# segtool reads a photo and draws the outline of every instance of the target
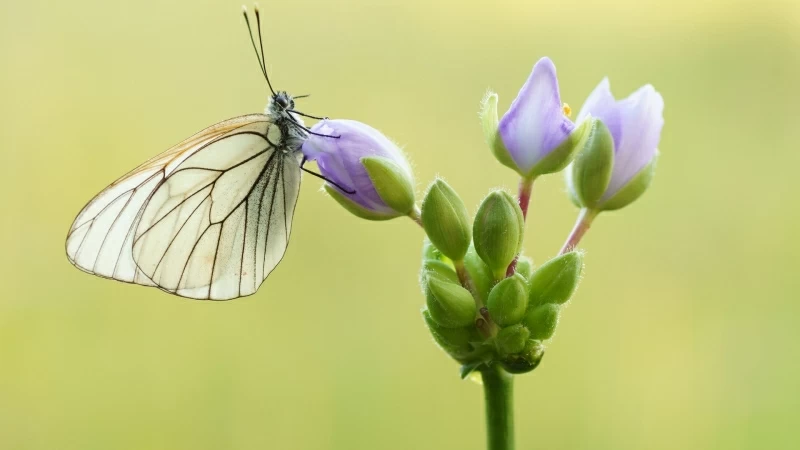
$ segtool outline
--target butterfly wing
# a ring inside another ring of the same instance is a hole
[[[300,185],[300,167],[295,156],[274,147],[280,141],[280,132],[267,116],[258,114],[231,119],[204,130],[138,167],[111,185],[88,204],[75,220],[67,238],[67,253],[72,263],[87,272],[122,281],[153,286],[181,296],[202,299],[227,299],[252,294],[282,258],[289,238],[292,216]]]

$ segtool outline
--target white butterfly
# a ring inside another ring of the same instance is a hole
[[[143,164],[111,184],[87,204],[74,221],[67,236],[66,249],[70,262],[88,273],[125,282],[157,287],[172,294],[197,299],[225,300],[253,294],[283,257],[291,234],[292,218],[300,188],[301,170],[305,170],[301,147],[309,132],[294,109],[294,98],[285,92],[272,90],[264,62],[262,42],[259,63],[272,93],[264,114],[253,114],[226,120],[203,130]],[[260,18],[257,8],[255,12],[261,43]],[[255,50],[255,42],[251,30],[250,37]],[[249,31],[250,25],[246,11],[245,18]]]

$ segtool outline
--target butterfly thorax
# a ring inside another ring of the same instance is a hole
[[[307,138],[307,133],[303,128],[304,124],[300,116],[292,112],[294,108],[295,104],[291,95],[284,91],[279,91],[270,97],[269,101],[265,109],[265,113],[279,130],[280,134],[279,142],[275,142],[280,150],[289,153],[299,152],[302,145]]]

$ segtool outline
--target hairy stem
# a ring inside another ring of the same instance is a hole
[[[515,449],[514,439],[513,394],[513,376],[501,368],[497,363],[489,367],[485,367],[481,372],[483,381],[485,403],[487,434],[487,450],[511,450]]]
[[[562,255],[572,250],[577,246],[581,239],[590,227],[594,219],[599,213],[599,211],[586,208],[582,208],[580,212],[573,228],[570,234],[560,250],[559,255]]]
[[[423,225],[421,217],[421,212],[419,207],[415,205],[413,209],[408,215],[409,217],[421,227],[423,227]]]
[[[534,179],[521,178],[519,186],[518,202],[524,218],[526,221]],[[509,265],[505,273],[506,277],[514,276],[519,254]]]

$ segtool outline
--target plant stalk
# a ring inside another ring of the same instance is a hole
[[[535,178],[522,178],[519,185],[518,202],[523,215],[523,219],[526,220],[532,191],[533,183]],[[518,254],[509,265],[504,276],[509,277],[514,275],[519,255]]]
[[[515,449],[514,438],[513,393],[513,375],[509,374],[496,363],[491,366],[486,367],[481,371],[483,382],[485,403],[487,434],[487,450],[511,450]]]
[[[594,219],[599,213],[599,211],[586,208],[582,208],[580,212],[575,224],[570,234],[561,249],[558,255],[562,255],[572,250],[577,246],[581,239],[590,227]]]

